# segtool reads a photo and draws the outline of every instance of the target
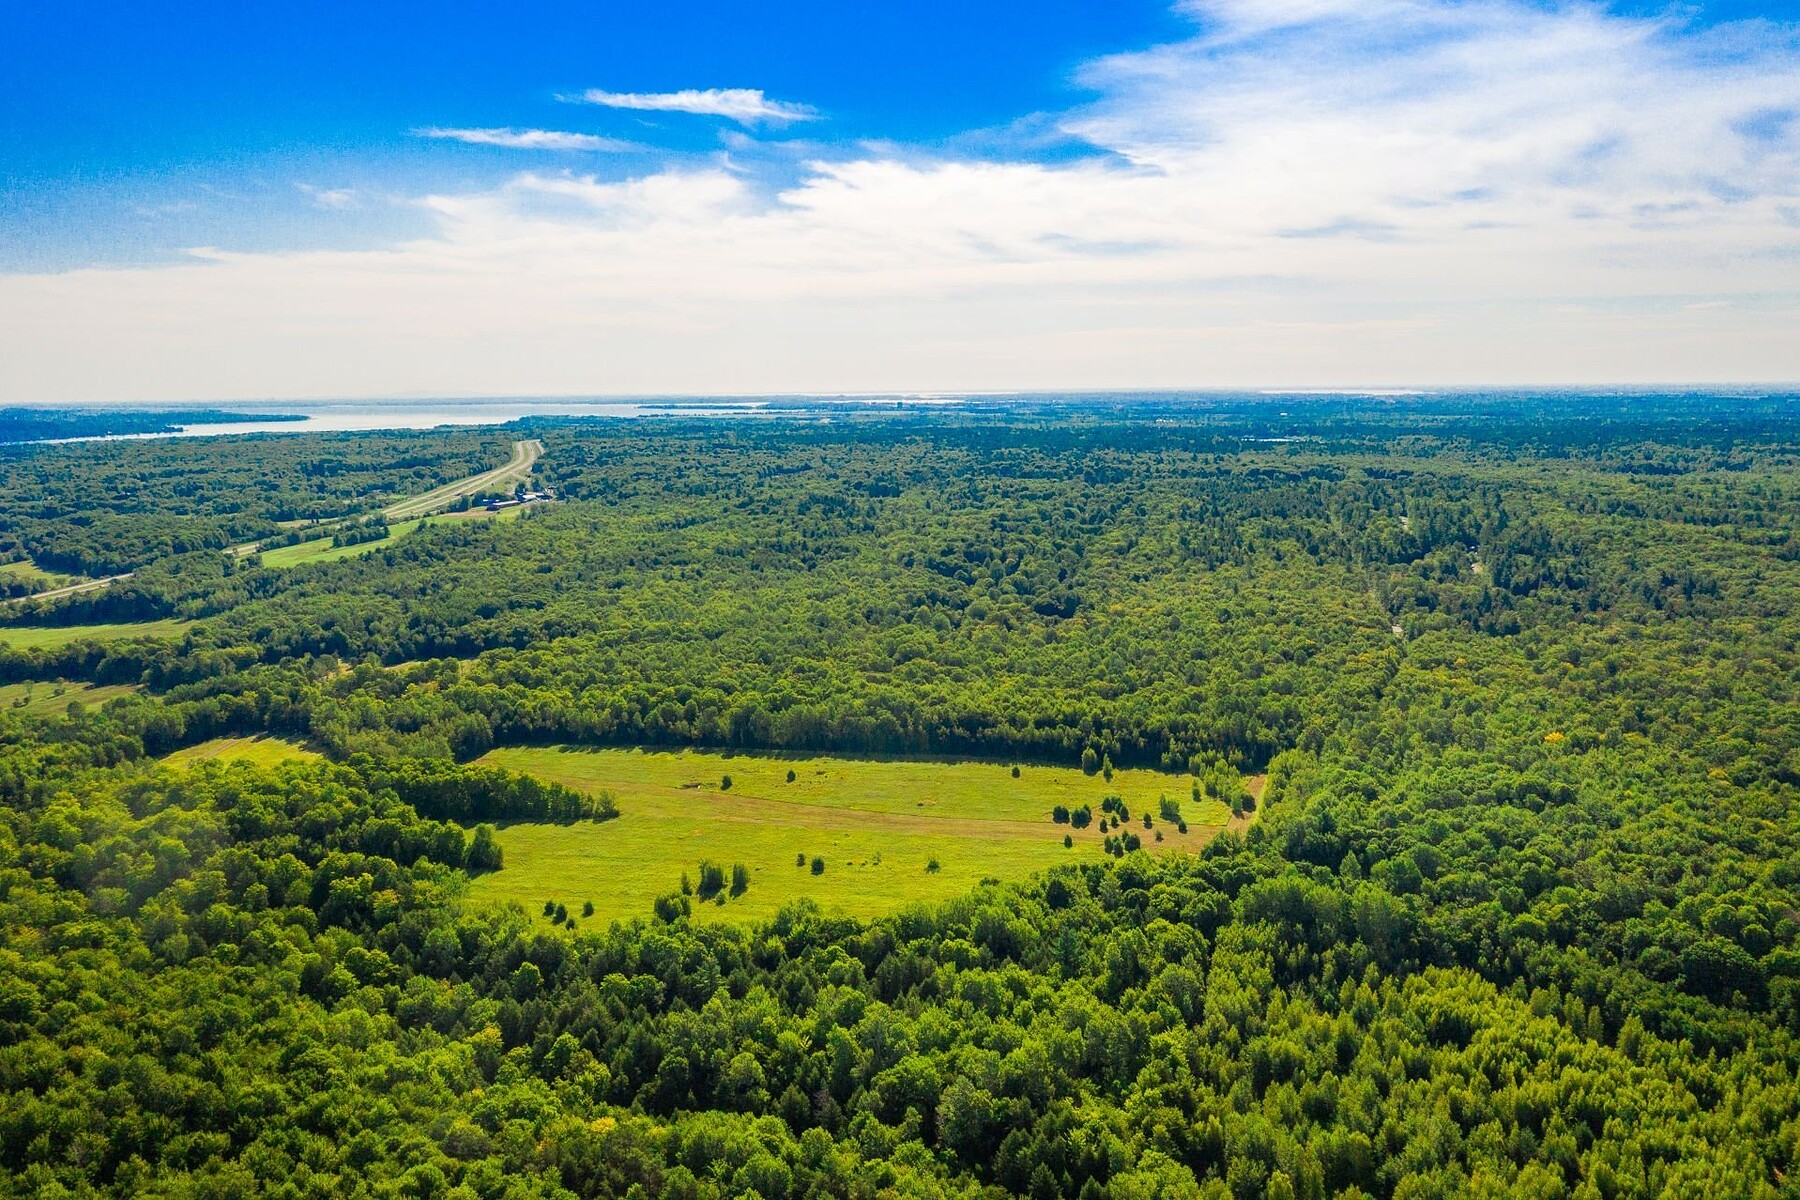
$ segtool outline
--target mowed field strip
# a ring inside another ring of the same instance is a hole
[[[611,790],[623,815],[611,822],[564,825],[513,822],[499,831],[506,866],[472,881],[471,898],[480,903],[517,902],[534,914],[553,899],[576,913],[590,900],[600,921],[649,915],[655,898],[678,890],[683,873],[696,880],[701,859],[750,870],[750,889],[723,905],[695,904],[700,919],[765,919],[790,901],[809,896],[827,910],[866,918],[966,892],[985,878],[1014,879],[1060,863],[1101,860],[1100,803],[1109,794],[1123,798],[1132,819],[1125,825],[1152,852],[1198,851],[1232,819],[1217,800],[1192,800],[1192,778],[1145,770],[1118,770],[1111,781],[1070,768],[1023,765],[1015,779],[1009,764],[676,751],[563,748],[501,748],[478,760],[592,792]],[[1092,808],[1095,823],[1080,831],[1052,821],[1055,806]],[[1156,817],[1162,795],[1180,802],[1188,833]],[[825,860],[822,875],[810,870],[814,856]],[[1147,811],[1155,829],[1142,826]]]
[[[389,546],[423,526],[474,520],[500,521],[516,519],[529,510],[523,507],[517,507],[490,514],[484,510],[439,514],[390,525],[388,537],[348,546],[336,546],[331,534],[305,542],[260,551],[262,565],[271,568],[289,568],[309,563],[328,562],[361,555]]]
[[[18,649],[45,648],[55,649],[82,640],[110,641],[136,637],[175,637],[181,634],[189,622],[176,619],[163,619],[149,622],[98,624],[65,626],[0,626],[0,645]]]

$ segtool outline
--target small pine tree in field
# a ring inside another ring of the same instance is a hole
[[[1072,848],[1073,844],[1072,835],[1065,834],[1063,841],[1064,848]]]
[[[591,900],[584,903],[582,913],[583,917],[592,917],[595,911],[595,906]]]
[[[749,871],[742,862],[733,864],[731,875],[730,894],[735,897],[741,895],[746,891],[749,884]]]
[[[823,874],[825,870],[825,863],[822,857],[816,856],[812,858],[810,867],[811,873],[815,876],[819,876]]]
[[[940,869],[940,864],[937,858],[933,857],[928,860],[925,870],[929,873],[937,873]]]
[[[1015,765],[1011,769],[1011,776],[1016,779],[1021,777],[1021,772],[1019,767]]]
[[[721,791],[727,791],[731,790],[733,783],[732,778],[728,773],[722,777],[721,784]]]
[[[792,783],[796,781],[796,773],[793,769],[789,769],[786,774],[786,781]]]

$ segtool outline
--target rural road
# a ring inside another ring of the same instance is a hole
[[[451,482],[422,495],[401,500],[380,511],[387,520],[408,520],[427,515],[447,507],[457,499],[528,479],[534,465],[543,452],[543,444],[534,438],[513,442],[511,457],[507,463],[492,470]],[[132,571],[4,601],[0,604],[55,599],[100,589],[132,577]],[[258,542],[230,548],[228,553],[240,556],[255,552],[259,547]],[[320,526],[321,533],[328,531],[328,526]]]
[[[9,601],[53,599],[73,595],[106,587],[113,583],[130,578],[132,573],[128,572],[112,576],[89,580],[72,585],[36,593],[22,597],[13,597]]]
[[[542,443],[535,439],[514,441],[511,459],[501,467],[447,484],[422,495],[399,501],[383,509],[381,514],[390,521],[416,518],[446,507],[457,499],[508,485],[522,482],[530,476],[533,466],[543,452]]]

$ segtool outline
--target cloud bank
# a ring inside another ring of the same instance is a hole
[[[1203,0],[1191,39],[1087,64],[1079,79],[1098,99],[1055,120],[1093,153],[1056,163],[1019,156],[951,159],[917,147],[827,149],[772,188],[748,141],[722,160],[682,159],[632,179],[528,171],[493,189],[420,197],[434,233],[381,251],[244,254],[196,251],[190,265],[0,278],[11,351],[0,359],[0,398],[10,400],[403,394],[742,392],[1764,380],[1800,378],[1800,46],[1793,29],[1760,23],[1709,28],[1510,0]]]
[[[567,102],[583,103],[628,110],[667,112],[724,117],[742,124],[783,123],[816,119],[820,115],[810,106],[768,99],[760,89],[691,89],[667,93],[619,93],[590,88],[583,92],[559,97]]]

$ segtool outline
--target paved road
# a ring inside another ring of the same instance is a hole
[[[89,580],[72,585],[36,593],[23,597],[15,597],[8,601],[52,599],[78,594],[106,587],[116,582],[131,578],[132,573],[128,572],[112,576]]]
[[[461,497],[474,495],[526,480],[544,448],[537,439],[515,441],[509,462],[500,467],[444,485],[420,496],[404,499],[382,510],[382,515],[389,520],[408,520],[427,515],[445,508]],[[127,572],[4,601],[0,604],[31,600],[50,600],[100,589],[133,576]],[[255,552],[259,547],[258,542],[230,548],[229,553],[240,556]],[[321,537],[329,531],[329,526],[320,526]]]
[[[417,518],[448,507],[458,499],[520,483],[529,478],[534,464],[543,452],[542,443],[534,439],[515,441],[510,461],[499,468],[447,484],[423,495],[399,501],[382,510],[382,515],[390,521]]]

